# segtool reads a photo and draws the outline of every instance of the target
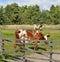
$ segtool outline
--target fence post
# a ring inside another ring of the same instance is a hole
[[[5,59],[4,52],[4,42],[2,38],[2,34],[0,32],[0,52],[2,56],[2,59]]]
[[[50,62],[52,62],[52,57],[53,51],[52,53],[53,47],[53,43],[52,45],[53,42],[51,40],[50,45]]]
[[[23,39],[23,62],[26,62],[25,55],[25,39]]]
[[[0,32],[0,52],[2,55],[2,36]]]

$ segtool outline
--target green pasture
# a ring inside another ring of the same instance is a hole
[[[54,40],[54,42],[52,43],[56,44],[60,44],[60,30],[58,29],[42,29],[44,30],[39,31],[45,35],[48,34],[51,36],[47,39],[49,40],[53,40],[52,41]],[[2,36],[4,38],[6,38],[12,40],[14,43],[15,41],[15,30],[1,30]],[[59,42],[56,41],[57,39],[58,41]]]
[[[45,34],[49,34],[50,36],[48,39],[53,41],[54,40],[53,44],[55,45],[58,44],[60,45],[60,39],[59,41],[60,37],[60,30],[58,29],[51,29],[53,30],[48,29],[44,29],[39,32],[42,32],[45,36]],[[1,30],[2,36],[4,38],[9,39],[13,42],[15,42],[15,30]],[[6,49],[5,52],[6,53],[8,53],[9,55],[9,53],[17,55],[18,53],[18,55],[23,53],[20,52],[16,53],[15,54],[13,44],[6,44],[4,45]],[[40,52],[45,51],[49,51],[49,47],[47,46],[39,46],[39,51],[42,51]],[[54,47],[56,46],[52,47],[55,49],[53,50],[60,50],[60,46],[58,47]],[[28,47],[33,49],[32,45],[28,45]],[[25,53],[28,54],[30,54],[30,52]],[[8,50],[11,49],[12,48],[12,50]],[[18,46],[17,49],[19,48]],[[57,42],[57,40],[58,40],[58,41]],[[6,41],[5,40],[5,42],[6,42]],[[27,46],[26,45],[26,47],[27,47]]]
[[[45,35],[48,34],[51,36],[47,39],[49,40],[53,40],[52,41],[54,40],[53,44],[54,43],[55,44],[59,44],[60,46],[60,30],[58,29],[42,29],[44,30],[39,31]],[[1,30],[2,36],[4,38],[6,38],[12,40],[14,43],[15,41],[15,30]],[[60,50],[59,46],[57,49],[59,49]],[[56,41],[57,39],[58,41],[59,42]]]
[[[50,35],[49,39],[55,40],[59,40],[60,38],[60,30],[57,30],[53,29],[55,30],[51,29],[53,30],[49,29],[44,29],[39,32],[42,32],[45,36],[45,34],[49,34]],[[4,38],[10,38],[14,39],[15,37],[15,30],[1,30],[2,36]]]

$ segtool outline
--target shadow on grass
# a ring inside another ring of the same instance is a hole
[[[47,51],[47,49],[42,47],[38,47],[38,51],[39,50]],[[28,47],[29,48],[33,50],[34,50],[34,47],[30,47],[32,46]]]

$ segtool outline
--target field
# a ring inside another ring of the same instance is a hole
[[[44,35],[48,33],[50,36],[48,39],[50,40],[54,40],[53,44],[54,43],[55,44],[59,44],[60,46],[60,41],[59,43],[60,39],[60,30],[58,29],[44,29],[40,31],[40,33],[41,31]],[[2,34],[2,37],[5,38],[11,39],[14,43],[15,39],[15,30],[1,30]],[[58,39],[58,43],[57,41]],[[56,49],[59,49],[60,50],[59,48]]]
[[[45,35],[48,34],[51,36],[47,39],[50,40],[54,40],[54,44],[59,44],[60,46],[60,41],[59,43],[60,39],[60,29],[44,29],[39,32],[41,32]],[[5,29],[7,30],[1,30],[2,36],[3,38],[7,38],[12,40],[14,43],[15,39],[15,30],[9,30]],[[58,43],[57,41],[58,39]]]
[[[41,32],[45,35],[45,34],[49,34],[50,35],[49,40],[52,40],[54,45],[58,44],[59,46],[60,44],[60,29],[47,29],[45,28],[40,31]],[[15,29],[2,29],[1,31],[3,39],[4,38],[6,38],[12,40],[12,42],[15,42]],[[5,48],[6,48],[5,52],[9,54],[9,53],[14,54],[16,54],[12,51],[6,49],[12,48],[13,50],[13,45],[9,44],[10,45],[6,44],[5,43]],[[48,52],[49,51],[49,47],[45,46],[47,47],[43,46],[38,47],[41,49],[47,48]],[[56,46],[52,47],[55,49],[53,50],[60,51],[60,46],[58,47],[54,47]],[[30,54],[28,51],[27,54]],[[43,51],[45,50],[41,50],[39,51]],[[58,40],[58,41],[57,42],[57,40]],[[8,46],[8,47],[7,48],[7,46]],[[18,54],[18,53],[17,52],[17,54]],[[20,54],[21,54],[21,53],[20,52]]]

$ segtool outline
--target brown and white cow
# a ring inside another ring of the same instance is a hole
[[[25,30],[19,29],[21,30],[16,30],[15,34],[16,38],[16,43],[21,43],[22,45],[23,41],[20,39],[26,38],[24,39],[31,40],[47,40],[47,37],[49,37],[49,35],[44,35],[40,32],[38,31],[37,33],[36,30]],[[35,47],[34,45],[34,50],[37,50],[38,48],[38,44],[37,46],[38,42],[39,41],[34,41]],[[30,41],[25,41],[25,43],[32,42]],[[14,47],[16,49],[17,44],[15,44]],[[49,43],[45,41],[45,44],[47,44]],[[20,45],[19,46],[22,48]]]

